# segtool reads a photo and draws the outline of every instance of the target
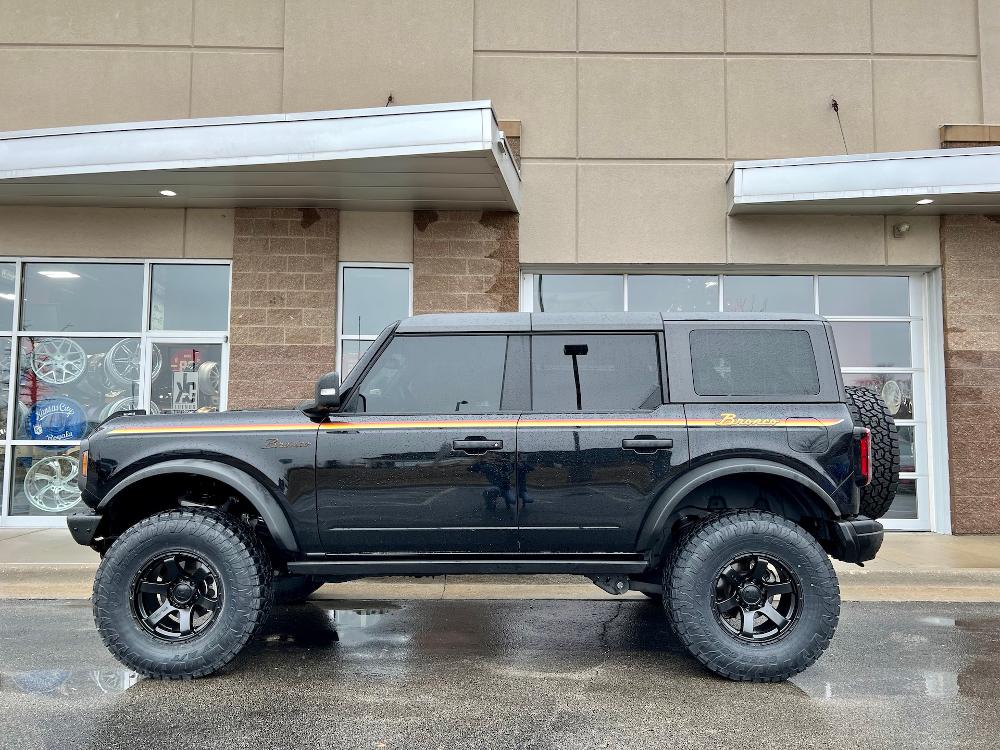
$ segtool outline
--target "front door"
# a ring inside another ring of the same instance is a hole
[[[320,426],[317,454],[318,521],[325,550],[330,553],[403,552],[509,553],[517,550],[515,470],[517,411],[504,411],[503,399],[508,337],[504,335],[396,335],[366,373],[342,411]]]
[[[518,424],[519,476],[521,482],[519,521],[520,545],[523,552],[585,553],[590,552],[633,552],[641,524],[650,506],[688,461],[687,433],[682,406],[664,405],[661,383],[661,338],[656,332],[607,334],[534,334],[531,342],[532,411],[523,415]]]

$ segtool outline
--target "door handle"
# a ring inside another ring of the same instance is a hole
[[[472,454],[479,454],[491,451],[497,451],[503,448],[503,440],[493,440],[481,437],[467,437],[466,439],[460,440],[453,440],[453,450],[460,451]]]
[[[637,436],[635,439],[623,439],[621,444],[623,449],[628,450],[633,450],[639,453],[653,453],[660,450],[665,450],[672,449],[673,445],[673,440],[669,438],[661,439]]]

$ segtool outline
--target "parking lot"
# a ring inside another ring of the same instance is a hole
[[[80,600],[0,600],[0,709],[4,718],[0,744],[5,748],[175,748],[614,747],[795,747],[880,748],[919,747],[994,747],[999,735],[1000,609],[996,604],[845,602],[838,636],[821,662],[786,684],[734,684],[708,675],[678,649],[658,608],[644,601],[316,601],[275,611],[266,638],[217,677],[180,684],[137,679],[114,663],[95,633],[88,602]]]

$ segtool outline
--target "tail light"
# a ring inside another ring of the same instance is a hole
[[[872,479],[872,460],[871,431],[866,428],[861,431],[860,439],[858,440],[859,456],[858,464],[860,477],[858,482],[863,486],[868,485]]]

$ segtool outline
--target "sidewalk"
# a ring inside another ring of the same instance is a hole
[[[890,533],[877,559],[861,567],[836,562],[844,600],[867,601],[977,601],[1000,602],[1000,536],[948,536],[926,533]],[[0,598],[88,598],[98,560],[97,553],[75,544],[65,529],[0,529]],[[422,579],[392,578],[368,579],[325,586],[313,596],[325,599],[379,600],[396,599],[613,599],[583,577],[551,575],[545,576],[444,576]],[[641,594],[631,592],[625,598],[642,598]]]

